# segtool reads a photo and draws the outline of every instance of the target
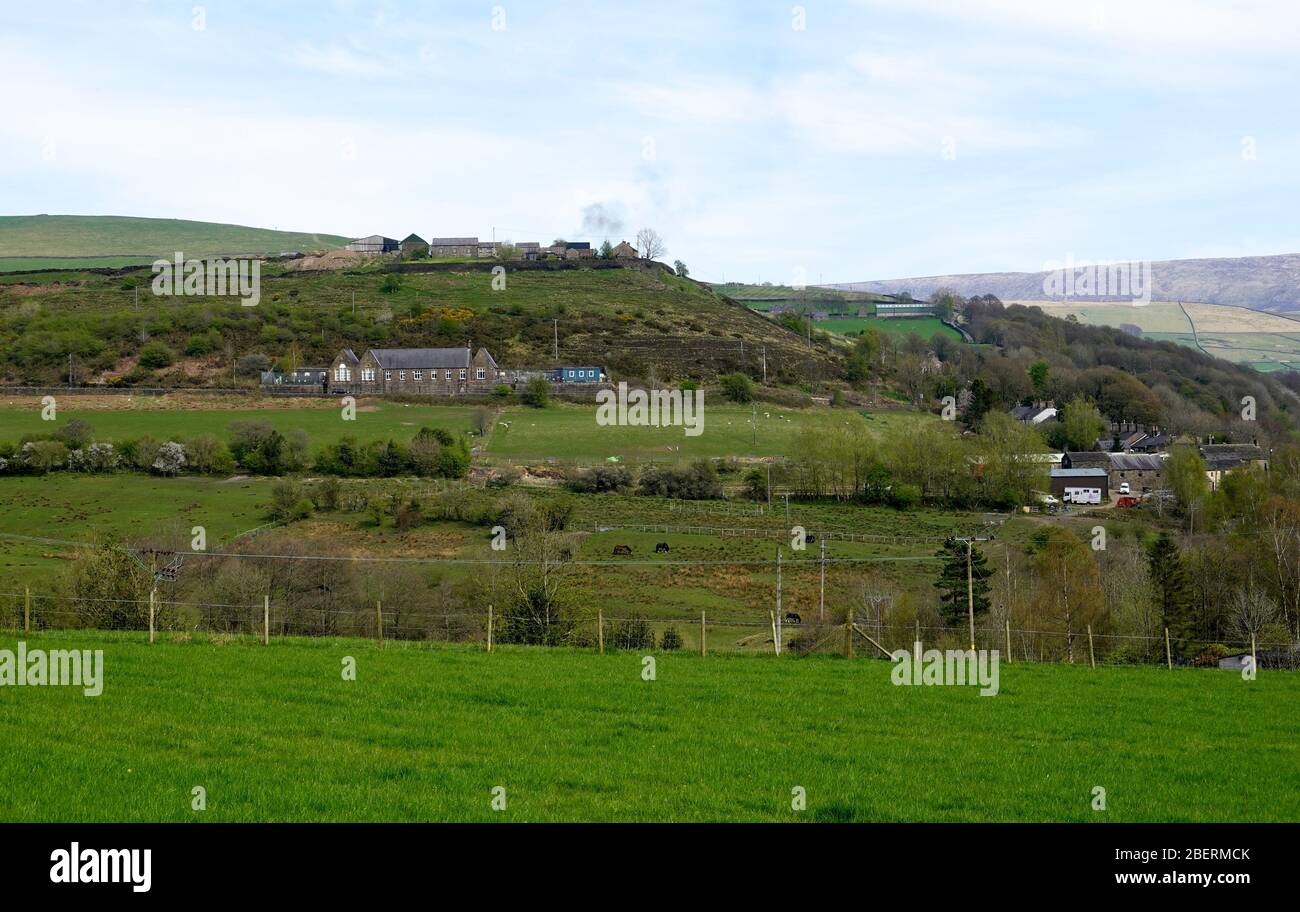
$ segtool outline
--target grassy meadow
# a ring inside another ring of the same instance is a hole
[[[353,640],[192,641],[165,635],[151,648],[140,634],[83,633],[28,635],[28,648],[103,649],[104,693],[91,699],[74,687],[5,687],[0,700],[0,821],[1175,821],[1294,820],[1300,817],[1300,744],[1293,736],[1300,677],[1264,672],[1251,684],[1228,672],[1003,664],[998,696],[980,697],[975,687],[892,687],[887,662],[831,657],[734,658],[660,653],[654,681],[642,680],[642,655],[587,651],[402,645]],[[1095,786],[1106,788],[1107,811],[1090,809]],[[790,809],[794,787],[806,789],[807,810]],[[207,810],[190,809],[195,786],[206,789]],[[492,789],[505,788],[506,809],[491,810]],[[356,660],[356,681],[341,679],[346,656]],[[16,637],[0,633],[0,648],[14,649]]]

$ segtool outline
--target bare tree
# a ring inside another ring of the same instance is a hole
[[[648,260],[655,260],[662,256],[666,253],[666,246],[662,238],[653,228],[643,228],[638,231],[636,238],[641,257]]]

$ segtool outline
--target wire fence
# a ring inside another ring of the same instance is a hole
[[[1243,669],[1247,655],[1256,669],[1300,670],[1300,644],[1279,637],[1214,641],[1175,635],[1165,627],[1146,634],[1123,634],[1082,625],[1068,628],[1013,626],[1009,620],[991,625],[986,618],[972,631],[966,623],[945,626],[887,623],[869,608],[832,609],[821,612],[751,609],[699,614],[571,609],[551,615],[506,607],[474,606],[451,610],[437,606],[343,600],[333,604],[308,601],[302,595],[228,603],[160,598],[156,590],[141,598],[90,598],[28,591],[0,593],[0,629],[24,635],[49,631],[103,630],[137,632],[149,642],[185,641],[200,633],[217,642],[241,638],[269,642],[294,637],[325,637],[401,641],[474,644],[489,651],[503,644],[611,651],[626,650],[733,654],[752,653],[791,657],[838,654],[851,658],[888,659],[899,650],[997,650],[1001,662],[1102,666],[1149,666]]]

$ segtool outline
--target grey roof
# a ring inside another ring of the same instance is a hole
[[[515,246],[521,249],[539,249],[540,246],[539,242],[518,242]]]
[[[1218,445],[1205,445],[1200,448],[1202,456],[1222,456],[1229,455],[1247,459],[1264,459],[1264,452],[1259,446],[1252,444],[1220,444]]]
[[[466,368],[470,366],[470,353],[468,348],[389,349],[374,349],[370,350],[379,366],[384,369],[443,369]]]
[[[1126,471],[1162,471],[1164,466],[1164,460],[1161,456],[1149,454],[1117,453],[1109,454],[1112,465],[1115,469]]]
[[[1105,452],[1097,451],[1067,452],[1062,459],[1069,461],[1071,468],[1107,468],[1111,465],[1110,454]]]
[[[356,239],[351,243],[356,244],[364,243],[369,244],[390,243],[397,244],[396,240],[380,235],[373,235]]]
[[[1050,411],[1055,412],[1055,407],[1049,406],[1019,406],[1012,409],[1010,413],[1012,417],[1022,421],[1032,419],[1043,413]]]
[[[480,348],[478,352],[479,354],[483,354],[486,358],[488,364],[491,369],[498,369],[498,364],[490,353],[484,348]]]
[[[404,244],[411,242],[417,242],[422,244],[426,243],[421,237],[414,233],[412,233],[405,238],[402,242]]]
[[[1107,473],[1105,469],[1101,468],[1054,468],[1050,470],[1051,477],[1106,477]]]
[[[477,237],[447,237],[443,238],[432,238],[429,242],[431,246],[466,246],[477,245],[479,242]]]
[[[355,364],[359,363],[359,359],[353,350],[349,348],[345,348],[341,354],[342,358],[352,364]]]

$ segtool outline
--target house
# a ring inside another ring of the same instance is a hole
[[[412,233],[400,242],[400,249],[403,255],[407,255],[418,252],[427,253],[429,246],[427,242],[416,234]]]
[[[1217,490],[1224,476],[1230,471],[1251,466],[1259,467],[1267,471],[1268,467],[1267,454],[1256,444],[1223,444],[1219,445],[1203,445],[1198,448],[1206,467],[1206,475],[1210,482],[1211,490]]]
[[[1107,471],[1103,468],[1052,468],[1050,472],[1049,490],[1051,494],[1068,501],[1083,502],[1088,492],[1096,492],[1098,500],[1092,501],[1103,503],[1109,500],[1109,481]]]
[[[595,256],[596,251],[592,249],[590,242],[565,242],[564,246],[564,258],[569,259],[590,258]]]
[[[541,248],[539,242],[521,242],[515,245],[519,258],[526,260],[538,260],[541,256]]]
[[[1154,452],[1165,449],[1172,444],[1173,440],[1169,435],[1161,434],[1157,427],[1141,427],[1132,422],[1112,422],[1109,435],[1101,437],[1096,443],[1096,450],[1118,452]]]
[[[494,241],[483,241],[478,243],[475,255],[479,258],[494,258],[498,255],[499,245]]]
[[[358,394],[382,394],[445,395],[488,391],[505,379],[505,372],[501,370],[490,353],[481,347],[475,354],[468,345],[462,348],[386,349],[369,349],[359,359],[351,349],[343,350],[330,367],[330,390]]]
[[[1052,402],[1042,402],[1029,406],[1019,406],[1012,409],[1010,413],[1013,418],[1026,424],[1037,425],[1049,420],[1054,419],[1058,416],[1058,411]]]
[[[614,246],[612,250],[614,258],[619,259],[638,258],[638,250],[625,241],[621,241],[618,245]]]
[[[400,245],[397,240],[378,235],[374,235],[354,240],[345,248],[353,252],[378,254],[398,251]]]
[[[603,381],[606,377],[603,368],[590,366],[565,366],[549,372],[553,382],[566,383],[595,383]]]
[[[1062,458],[1062,468],[1100,468],[1109,470],[1111,464],[1109,453],[1102,451],[1082,451],[1078,452],[1066,452]]]
[[[429,254],[431,258],[454,258],[477,257],[479,245],[477,237],[445,237],[443,238],[432,238],[429,243]]]

